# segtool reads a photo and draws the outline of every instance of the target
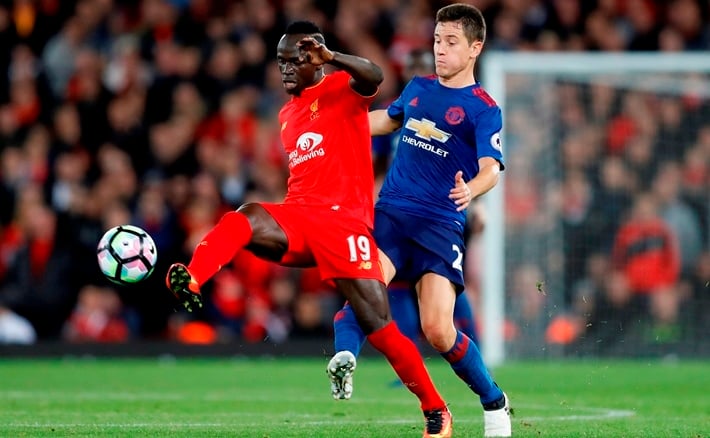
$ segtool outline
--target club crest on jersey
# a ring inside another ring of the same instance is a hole
[[[458,125],[463,121],[465,117],[465,113],[462,107],[458,106],[453,106],[455,107],[450,107],[447,111],[445,115],[445,119],[448,124],[453,125]]]
[[[318,118],[320,114],[319,115],[318,109],[319,111],[319,106],[318,99],[317,99],[311,103],[310,108],[311,113],[310,118],[312,120]]]
[[[447,141],[452,135],[436,127],[435,123],[425,118],[418,120],[410,117],[405,124],[405,128],[414,131],[414,135],[417,137],[428,141],[433,139],[443,143]]]

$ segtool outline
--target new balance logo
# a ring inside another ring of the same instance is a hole
[[[361,261],[359,265],[358,269],[363,270],[371,270],[372,268],[372,262],[368,261]]]

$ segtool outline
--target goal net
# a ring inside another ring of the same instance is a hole
[[[503,148],[506,165],[499,185],[483,198],[488,217],[481,247],[481,303],[483,356],[493,366],[506,359],[577,356],[706,356],[710,353],[709,329],[709,202],[708,165],[710,158],[710,56],[697,54],[557,54],[488,52],[481,59],[481,83],[504,110]]]

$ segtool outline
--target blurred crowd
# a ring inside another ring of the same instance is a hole
[[[651,74],[614,84],[614,79],[605,74],[546,82],[554,91],[554,99],[541,98],[541,78],[518,78],[507,112],[509,127],[509,163],[506,181],[507,233],[509,285],[509,338],[523,355],[545,355],[544,345],[562,345],[570,352],[604,354],[630,354],[663,350],[687,353],[710,353],[706,335],[710,329],[710,119],[710,72],[669,75],[676,87],[666,87],[668,74]]]
[[[277,112],[286,99],[274,59],[276,45],[288,21],[306,18],[322,26],[329,48],[365,56],[384,68],[385,78],[377,102],[380,106],[399,94],[408,53],[431,46],[434,12],[449,2],[384,0],[0,0],[0,342],[30,343],[41,339],[118,342],[134,339],[167,339],[203,343],[240,339],[251,342],[327,335],[341,298],[311,270],[286,269],[262,261],[244,251],[206,286],[207,307],[195,315],[173,311],[173,301],[162,280],[169,263],[188,260],[193,248],[221,215],[247,201],[281,201],[288,171],[279,140]],[[588,226],[616,239],[589,247],[568,267],[569,294],[564,303],[579,334],[589,325],[591,295],[579,291],[595,287],[595,309],[614,307],[606,290],[615,284],[605,267],[612,262],[624,267],[619,272],[641,277],[639,283],[618,281],[645,296],[660,297],[650,311],[663,313],[664,301],[688,302],[683,298],[699,292],[688,284],[708,277],[707,168],[710,145],[707,93],[698,100],[667,98],[649,102],[648,97],[599,89],[583,90],[562,85],[558,91],[565,103],[565,127],[560,128],[559,158],[565,171],[557,197],[546,204],[525,171],[534,161],[518,147],[509,149],[508,218],[512,234],[519,231],[541,206],[556,202],[570,240],[565,255],[578,250],[574,238],[589,239]],[[710,49],[709,2],[698,0],[482,0],[469,2],[481,8],[489,24],[486,50],[533,51],[697,51]],[[125,222],[140,226],[152,235],[158,247],[158,267],[148,280],[130,288],[114,286],[99,274],[95,256],[97,242],[106,229]],[[629,262],[640,227],[648,225],[664,244],[649,259],[663,269],[661,286],[684,284],[675,295],[653,293],[659,284],[650,284]],[[523,265],[510,272],[512,306],[525,306],[520,315],[536,311],[535,297],[516,296],[515,285],[544,278],[538,267]],[[505,115],[512,134],[524,136],[535,130],[534,106]],[[610,116],[610,125],[591,125],[589,116]],[[590,101],[581,98],[582,91],[594,96]],[[591,217],[602,208],[604,218]]]

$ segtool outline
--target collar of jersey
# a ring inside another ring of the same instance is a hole
[[[324,74],[322,78],[316,83],[308,87],[305,87],[304,90],[305,91],[313,89],[317,87],[323,83],[327,75]]]

